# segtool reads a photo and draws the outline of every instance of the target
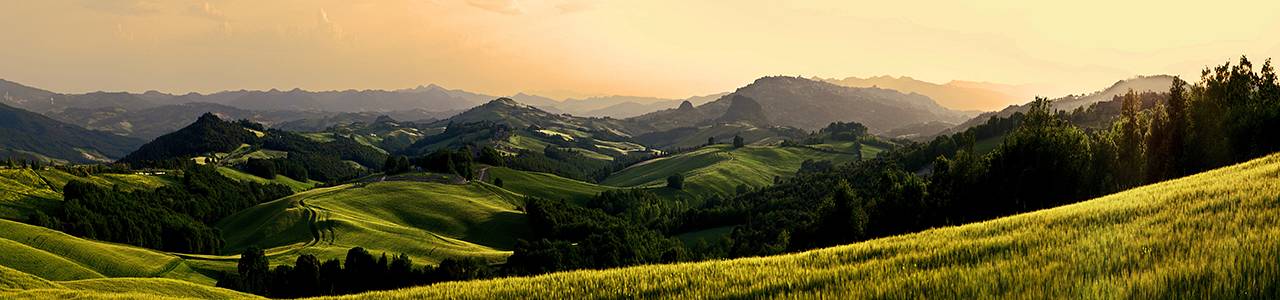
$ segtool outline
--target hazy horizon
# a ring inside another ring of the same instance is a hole
[[[1280,44],[1262,38],[1280,30],[1280,2],[1244,1],[1180,5],[1166,2],[1108,4],[1105,0],[1045,5],[997,0],[978,4],[927,3],[876,3],[872,4],[735,2],[722,4],[657,1],[638,3],[615,1],[276,1],[64,1],[10,2],[0,13],[0,25],[8,29],[0,38],[0,78],[59,92],[121,91],[140,92],[151,90],[174,93],[281,89],[331,90],[400,89],[430,84],[499,96],[522,92],[559,99],[615,95],[673,98],[728,92],[762,76],[779,75],[829,78],[903,76],[940,84],[955,80],[1037,86],[1039,94],[1051,97],[1098,90],[1120,79],[1159,74],[1198,77],[1200,69],[1246,55],[1258,62],[1280,55]]]

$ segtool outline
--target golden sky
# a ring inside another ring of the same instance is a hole
[[[61,92],[157,90],[176,93],[248,89],[398,89],[431,83],[496,95],[530,92],[555,97],[622,95],[680,97],[730,91],[766,74],[831,77],[901,75],[942,83],[953,79],[1043,85],[1044,95],[1053,96],[1098,90],[1117,80],[1143,74],[1163,73],[1195,77],[1203,67],[1246,54],[1258,61],[1280,55],[1280,1],[781,1],[383,0],[221,0],[197,1],[121,0],[0,0],[0,78]]]

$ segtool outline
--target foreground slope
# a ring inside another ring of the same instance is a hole
[[[195,271],[180,257],[159,251],[125,245],[82,239],[49,229],[0,219],[0,262],[0,266],[10,268],[48,280],[76,280],[95,279],[107,277],[161,277],[211,285],[215,280]]]
[[[842,298],[1022,298],[1280,298],[1280,243],[1280,195],[1280,154],[1220,169],[1075,204],[978,223],[787,255],[684,264],[644,266],[608,270],[567,272],[534,277],[450,283],[346,297],[355,299],[422,298],[526,298],[557,299],[574,298],[699,297],[747,298],[761,297]]]

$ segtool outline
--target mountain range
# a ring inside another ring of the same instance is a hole
[[[841,79],[829,79],[813,78],[819,80],[843,86],[854,87],[876,87],[896,90],[906,93],[916,93],[930,97],[943,106],[953,109],[965,111],[992,111],[1001,109],[1009,105],[1024,103],[1036,95],[1029,86],[965,81],[953,81],[943,84],[939,84],[923,81],[909,77],[875,76],[866,78],[852,77]]]
[[[0,158],[9,157],[41,161],[61,161],[78,163],[107,162],[122,157],[143,143],[142,140],[120,136],[105,132],[89,130],[73,125],[64,123],[42,115],[0,103]]]

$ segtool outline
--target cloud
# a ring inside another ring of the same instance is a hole
[[[212,20],[219,21],[224,21],[226,16],[222,11],[207,1],[202,3],[193,5],[189,8],[189,13],[193,15],[208,18]]]
[[[524,12],[518,0],[467,0],[467,4],[472,6],[478,8],[498,13],[513,15],[519,15],[524,13]]]
[[[566,1],[555,6],[562,14],[567,14],[584,11],[590,10],[594,8],[594,5],[590,2],[585,1],[569,0],[571,1]]]
[[[318,15],[318,31],[323,34],[331,37],[335,39],[343,39],[345,36],[345,32],[341,26],[331,20],[327,12],[324,8],[320,8]]]
[[[155,13],[161,10],[162,2],[155,0],[124,0],[114,1],[92,0],[80,0],[79,3],[84,7],[100,11],[117,14],[132,15],[141,15]]]

